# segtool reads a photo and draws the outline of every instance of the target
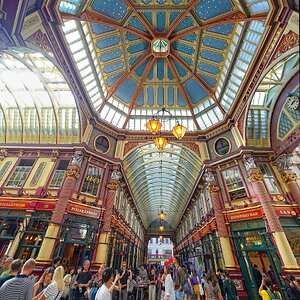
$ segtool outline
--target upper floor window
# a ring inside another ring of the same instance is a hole
[[[297,183],[300,189],[300,165],[292,165],[291,167],[293,171],[297,176]]]
[[[85,193],[90,194],[94,196],[97,196],[99,187],[101,180],[102,173],[102,169],[95,166],[89,166],[87,172],[86,171],[86,175],[82,188],[82,193]]]
[[[271,171],[268,165],[266,164],[259,164],[259,167],[264,177],[264,181],[266,185],[269,192],[272,193],[279,193],[279,191],[276,185],[275,180]]]
[[[52,188],[57,188],[61,187],[69,162],[69,160],[60,160],[54,173],[51,181],[50,186]]]
[[[26,179],[30,172],[35,161],[34,159],[21,159],[6,184],[7,187],[22,187]]]
[[[239,170],[235,168],[227,170],[226,170],[222,172],[227,188],[229,194],[230,200],[237,200],[242,198],[247,197],[247,195]]]

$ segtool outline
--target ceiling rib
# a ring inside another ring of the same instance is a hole
[[[146,41],[151,42],[151,38],[147,37],[146,35],[139,32],[135,30],[121,25],[105,18],[102,15],[88,11],[82,13],[79,17],[69,14],[62,13],[61,15],[63,19],[79,21],[91,22],[93,23],[100,24],[108,26],[113,27],[120,30],[126,31],[139,37]]]
[[[193,108],[191,104],[186,91],[182,85],[181,81],[180,80],[179,76],[175,68],[169,58],[167,56],[167,61],[171,69],[171,70],[176,78],[177,81],[181,92],[187,104],[192,115],[193,120],[198,131],[199,129],[200,131],[200,127],[197,121],[194,113]]]
[[[147,29],[153,38],[155,37],[155,35],[153,31],[148,23],[139,13],[131,2],[130,0],[123,0],[126,5],[134,12],[136,16],[139,20]]]
[[[178,16],[170,27],[166,36],[168,39],[170,35],[171,35],[173,31],[180,23],[189,13],[199,2],[201,0],[194,0],[190,5],[182,14]]]
[[[141,91],[143,87],[143,84],[147,77],[156,59],[154,56],[151,61],[148,64],[144,71],[141,79],[139,84],[134,93],[132,98],[128,112],[128,115],[124,123],[123,128],[123,129],[126,128],[127,125],[131,114],[131,112],[139,94]]]
[[[145,56],[134,65],[131,70],[122,75],[111,87],[108,91],[106,98],[101,105],[98,110],[100,112],[106,104],[112,95],[113,95],[120,85],[122,85],[127,78],[141,65],[153,54],[149,53]]]
[[[226,114],[226,112],[225,111],[218,101],[215,95],[203,80],[194,73],[190,69],[181,59],[171,53],[170,52],[170,56],[180,64],[186,71],[192,75],[192,78],[196,80],[203,88],[213,100],[218,107],[225,116]]]
[[[247,17],[242,13],[233,13],[223,18],[216,21],[216,20],[200,26],[185,30],[185,31],[171,38],[170,43],[171,43],[177,40],[194,32],[206,29],[207,28],[220,25],[226,24],[230,24],[240,22],[244,22],[265,20],[267,18],[267,14],[259,15],[251,17]]]

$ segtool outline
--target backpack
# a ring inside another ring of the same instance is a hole
[[[280,297],[277,291],[275,291],[275,296],[268,288],[267,292],[269,296],[271,299],[272,300],[280,300]]]

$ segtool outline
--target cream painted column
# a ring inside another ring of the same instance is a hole
[[[111,174],[110,181],[107,185],[107,198],[105,206],[105,210],[103,218],[103,224],[102,231],[99,236],[97,250],[95,259],[94,264],[97,266],[102,263],[107,264],[107,260],[109,244],[110,237],[109,235],[111,228],[111,223],[113,212],[113,206],[116,193],[118,187],[118,183],[121,177],[121,173],[117,170],[114,170]],[[111,261],[113,263],[113,255]]]
[[[229,270],[233,270],[237,269],[236,263],[234,257],[230,241],[230,239],[222,210],[221,200],[220,193],[220,189],[216,181],[214,174],[211,172],[207,172],[205,178],[208,183],[208,189],[210,193],[211,198],[215,214],[216,222],[222,251],[225,265],[225,268]]]
[[[14,257],[19,246],[21,240],[28,225],[29,219],[28,217],[25,217],[23,221],[24,222],[20,224],[20,227],[16,235],[10,245],[6,254],[10,257]]]
[[[255,192],[257,198],[260,202],[272,233],[279,253],[282,259],[283,265],[284,270],[299,270],[298,264],[286,237],[278,217],[272,204],[272,201],[268,191],[264,183],[263,176],[259,169],[257,167],[252,157],[243,160],[247,171],[248,178]]]
[[[58,238],[61,226],[62,225],[69,198],[74,190],[77,179],[80,177],[80,168],[82,163],[83,157],[80,153],[75,153],[71,162],[66,172],[66,178],[63,185],[53,213],[39,252],[37,259],[37,262],[47,264],[51,261],[51,257],[55,247],[57,238]]]

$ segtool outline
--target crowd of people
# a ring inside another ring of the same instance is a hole
[[[206,273],[197,274],[192,268],[180,266],[178,259],[174,258],[173,263],[163,266],[157,266],[142,265],[134,269],[123,262],[121,270],[114,270],[101,264],[97,273],[93,275],[90,269],[90,261],[86,260],[82,267],[71,267],[66,273],[61,263],[61,257],[54,258],[52,266],[46,269],[38,280],[32,275],[37,262],[33,259],[29,259],[23,264],[23,260],[7,257],[0,262],[0,300],[113,300],[129,300],[133,299],[166,300],[238,300],[237,288],[229,273],[219,268],[216,273],[210,270]],[[262,275],[254,264],[253,273],[259,294],[263,300],[278,300],[282,299],[280,292],[275,290],[274,285],[275,277]],[[289,300],[300,300],[300,288],[294,277],[284,278],[285,290]]]

